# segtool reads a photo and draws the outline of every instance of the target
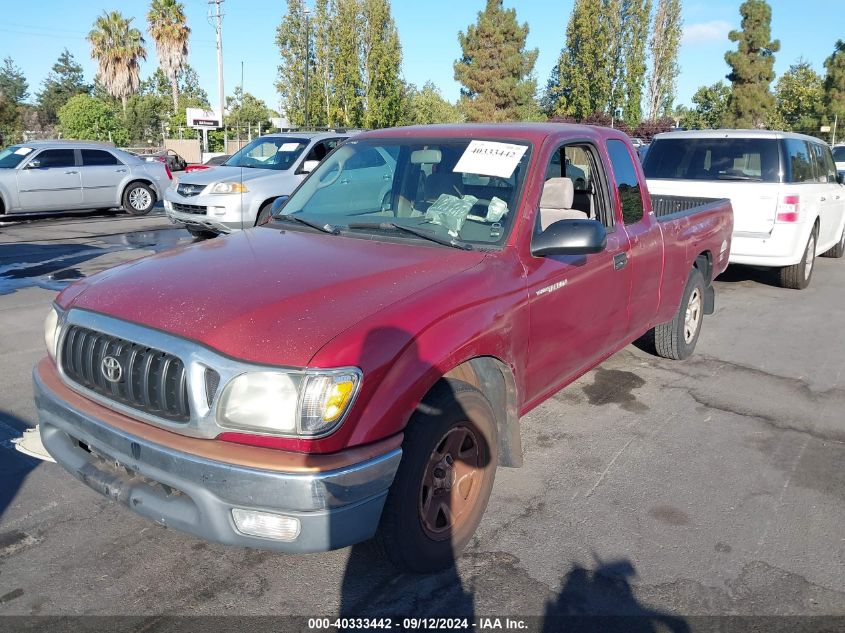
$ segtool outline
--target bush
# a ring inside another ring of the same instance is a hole
[[[73,97],[63,106],[59,110],[58,114],[61,131],[64,137],[85,140],[111,141],[119,146],[127,144],[129,140],[129,134],[122,120],[121,116],[114,106],[104,100],[86,95],[81,94]]]

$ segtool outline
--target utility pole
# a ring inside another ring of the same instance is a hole
[[[309,77],[310,55],[310,39],[309,26],[310,10],[307,6],[304,8],[305,22],[305,38],[306,42],[305,69],[304,77],[305,81],[305,94],[304,117],[304,126],[307,130],[309,126]]]
[[[221,6],[224,0],[208,0],[208,5],[215,5],[216,13],[208,15],[211,18],[215,18],[216,22],[214,26],[216,33],[217,59],[218,69],[218,89],[219,109],[220,123],[225,131],[224,122],[225,98],[224,87],[223,68],[222,33],[222,18],[224,14],[221,11]],[[227,152],[227,135],[224,130],[224,152]]]

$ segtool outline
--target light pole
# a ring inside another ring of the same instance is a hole
[[[309,77],[310,55],[310,35],[309,30],[310,14],[310,10],[306,5],[304,9],[305,23],[305,70],[304,74],[305,84],[304,124],[304,127],[309,128]]]

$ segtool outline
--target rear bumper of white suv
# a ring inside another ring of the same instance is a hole
[[[733,264],[738,264],[771,267],[781,267],[796,264],[801,260],[812,227],[803,223],[784,223],[775,225],[770,233],[759,233],[733,232],[729,262]]]

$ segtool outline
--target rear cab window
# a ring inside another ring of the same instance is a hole
[[[779,152],[777,139],[724,137],[702,138],[679,137],[656,139],[651,145],[642,165],[647,179],[709,180],[714,181],[725,180],[780,183]]]

